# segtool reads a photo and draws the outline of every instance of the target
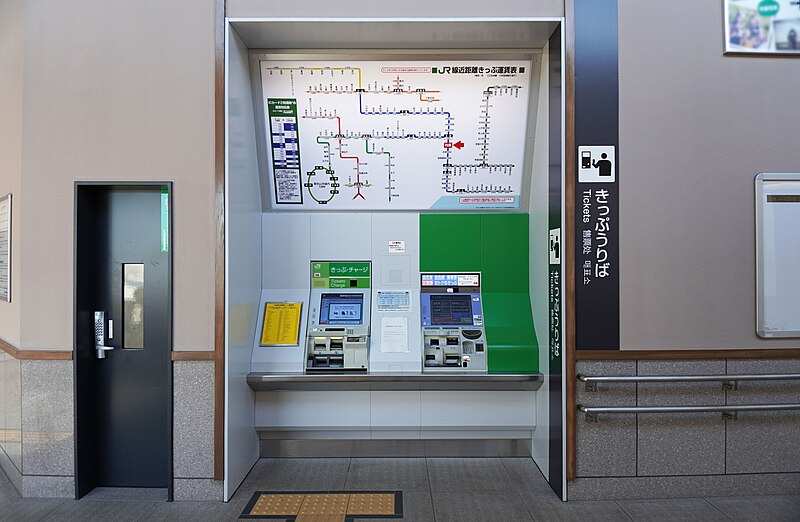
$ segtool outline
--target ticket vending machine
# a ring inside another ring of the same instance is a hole
[[[423,347],[423,372],[441,371],[464,372],[487,372],[487,345],[485,336],[480,286],[480,273],[471,272],[467,273],[421,273],[420,304]]]
[[[312,262],[312,287],[310,296],[307,335],[305,373],[312,373],[346,371],[351,372],[367,372],[370,331],[370,262]]]

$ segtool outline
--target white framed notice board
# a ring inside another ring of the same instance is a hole
[[[11,302],[11,227],[12,195],[8,194],[0,198],[0,301]]]
[[[757,311],[756,334],[763,338],[800,337],[800,173],[760,173],[755,179],[756,213],[756,271]]]

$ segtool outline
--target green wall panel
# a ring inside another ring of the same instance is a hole
[[[481,214],[420,214],[420,271],[481,271]]]
[[[482,275],[482,291],[490,373],[534,373],[538,371],[538,348],[533,324],[529,291],[528,247],[529,241],[529,216],[525,214],[424,214],[420,215],[420,271],[480,271]]]
[[[481,263],[482,269],[486,274],[482,282],[482,289],[486,292],[522,292],[527,295],[529,290],[528,279],[528,227],[529,219],[527,214],[490,214],[481,216]]]

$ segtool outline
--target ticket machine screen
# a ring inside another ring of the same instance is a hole
[[[343,293],[339,294],[325,293],[321,295],[319,322],[320,325],[362,325],[363,294],[359,293]]]
[[[431,325],[473,325],[473,314],[471,300],[473,296],[469,294],[459,295],[442,295],[432,294],[430,297]]]

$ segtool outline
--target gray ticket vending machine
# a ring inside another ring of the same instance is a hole
[[[487,347],[483,323],[483,314],[480,289],[480,273],[422,273],[420,290],[423,349],[423,371],[487,372]]]
[[[311,275],[312,285],[309,306],[309,315],[307,332],[306,373],[346,371],[367,372],[370,331],[370,262],[320,262],[316,261],[311,264]]]

